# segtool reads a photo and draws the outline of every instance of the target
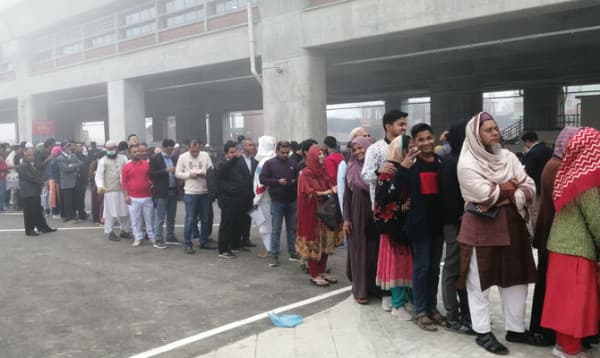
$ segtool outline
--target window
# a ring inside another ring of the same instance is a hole
[[[36,54],[34,54],[32,59],[34,64],[35,63],[43,63],[52,60],[53,56],[53,52],[50,48],[50,50],[41,51]]]
[[[58,55],[61,56],[66,56],[78,53],[82,51],[83,47],[81,42],[80,42],[72,44],[61,47],[58,51]]]
[[[211,3],[211,10],[210,15],[222,15],[227,13],[236,11],[244,9],[248,3],[254,4],[256,2],[253,0],[223,0]]]
[[[205,15],[204,9],[200,9],[196,10],[189,11],[178,15],[171,16],[166,18],[166,27],[172,27],[195,22],[202,21]]]
[[[97,48],[101,47],[108,46],[115,43],[115,35],[112,33],[108,34],[107,34],[96,37],[92,39],[91,40],[91,48]]]
[[[156,19],[156,7],[151,7],[142,10],[125,15],[124,20],[124,24],[127,26],[134,25]]]
[[[144,25],[129,28],[125,30],[124,37],[127,39],[132,38],[156,31],[156,25],[153,21],[152,23],[148,23]]]

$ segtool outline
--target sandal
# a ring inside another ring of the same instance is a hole
[[[321,287],[325,287],[329,286],[329,282],[326,280],[318,276],[310,279],[311,283],[317,286]]]
[[[328,273],[324,273],[319,276],[324,279],[328,282],[332,284],[334,284],[338,282],[338,280],[333,276]]]
[[[429,315],[428,315],[432,322],[437,325],[444,325],[446,320],[446,318],[436,309],[429,313]]]
[[[485,334],[478,334],[476,339],[476,343],[483,348],[489,352],[494,354],[501,355],[507,355],[509,352],[508,348],[501,344],[496,338],[493,333],[490,332]]]
[[[422,314],[415,319],[415,323],[417,326],[425,331],[431,332],[435,332],[439,329],[436,326],[426,314]]]
[[[364,305],[368,304],[369,301],[368,298],[355,298],[355,301],[359,304]]]

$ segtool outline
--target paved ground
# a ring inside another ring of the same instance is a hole
[[[273,309],[347,287],[348,283],[344,277],[345,251],[340,249],[330,260],[330,266],[340,279],[340,284],[324,289],[311,286],[306,275],[295,264],[284,261],[279,269],[268,268],[267,261],[255,257],[256,252],[243,254],[236,260],[217,259],[215,252],[201,251],[194,255],[185,255],[180,246],[158,251],[147,244],[138,248],[130,247],[130,241],[115,243],[105,240],[100,228],[88,222],[75,225],[54,224],[63,229],[56,233],[33,238],[24,236],[21,215],[0,215],[0,284],[0,358],[44,357],[128,357],[224,326]],[[306,317],[305,323],[294,329],[274,328],[268,319],[264,318],[182,346],[156,356],[163,357],[402,357],[490,357],[474,343],[473,338],[448,332],[425,333],[410,322],[401,322],[381,310],[379,300],[365,306],[356,305],[346,292],[291,310]],[[550,357],[550,350],[508,343],[512,357]],[[498,293],[493,291],[493,324],[498,337],[503,341],[503,325]],[[177,234],[182,239],[182,227],[177,227]],[[178,223],[182,222],[180,205]]]
[[[215,252],[202,250],[193,255],[185,255],[181,247],[171,247],[165,250],[153,249],[149,243],[134,249],[130,241],[110,242],[105,239],[101,229],[88,222],[75,225],[56,224],[67,229],[38,237],[26,237],[22,230],[22,215],[0,215],[0,284],[0,358],[47,357],[126,357],[263,312],[333,290],[348,284],[342,274],[345,263],[345,250],[331,257],[331,266],[341,279],[339,285],[324,289],[310,285],[308,278],[295,264],[283,259],[279,269],[269,268],[266,260],[256,257],[257,248],[253,253],[242,253],[237,260],[218,259]],[[267,319],[259,321],[170,352],[160,357],[193,357],[272,327]],[[330,307],[346,296],[337,296],[302,308],[296,312],[309,315]],[[180,205],[177,223],[181,224],[183,211]],[[182,228],[177,227],[177,236],[183,239]]]
[[[314,357],[325,358],[404,357],[448,357],[452,358],[483,357],[497,357],[478,347],[471,336],[460,335],[444,330],[433,333],[424,332],[411,322],[401,321],[382,310],[378,300],[367,306],[360,306],[350,297],[334,307],[305,319],[304,323],[292,329],[276,328],[254,334],[231,345],[224,347],[201,356],[203,358],[247,358],[251,357],[264,358],[310,358]],[[492,296],[494,311],[492,318],[495,335],[509,348],[511,357],[552,357],[551,348],[541,348],[518,344],[508,343],[504,340],[504,335],[499,293],[494,289]],[[597,356],[599,349],[594,349],[590,352]]]

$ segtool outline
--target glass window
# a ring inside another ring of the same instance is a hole
[[[103,35],[92,39],[91,42],[91,47],[94,48],[102,47],[110,45],[114,43],[115,42],[115,38],[114,34],[109,34]]]
[[[153,21],[152,23],[148,23],[143,25],[130,28],[126,29],[124,34],[125,38],[131,38],[143,35],[149,33],[154,32],[156,29],[155,23]]]
[[[77,43],[64,46],[59,50],[59,55],[63,55],[65,56],[81,52],[83,48],[81,42]]]
[[[152,7],[144,9],[125,15],[124,19],[125,21],[125,25],[134,25],[143,22],[153,20],[156,16],[156,7]]]

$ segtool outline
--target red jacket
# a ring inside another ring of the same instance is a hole
[[[337,174],[340,161],[341,163],[344,159],[344,156],[338,152],[334,152],[330,154],[325,158],[325,165],[328,176],[332,185],[335,186],[337,185]]]

